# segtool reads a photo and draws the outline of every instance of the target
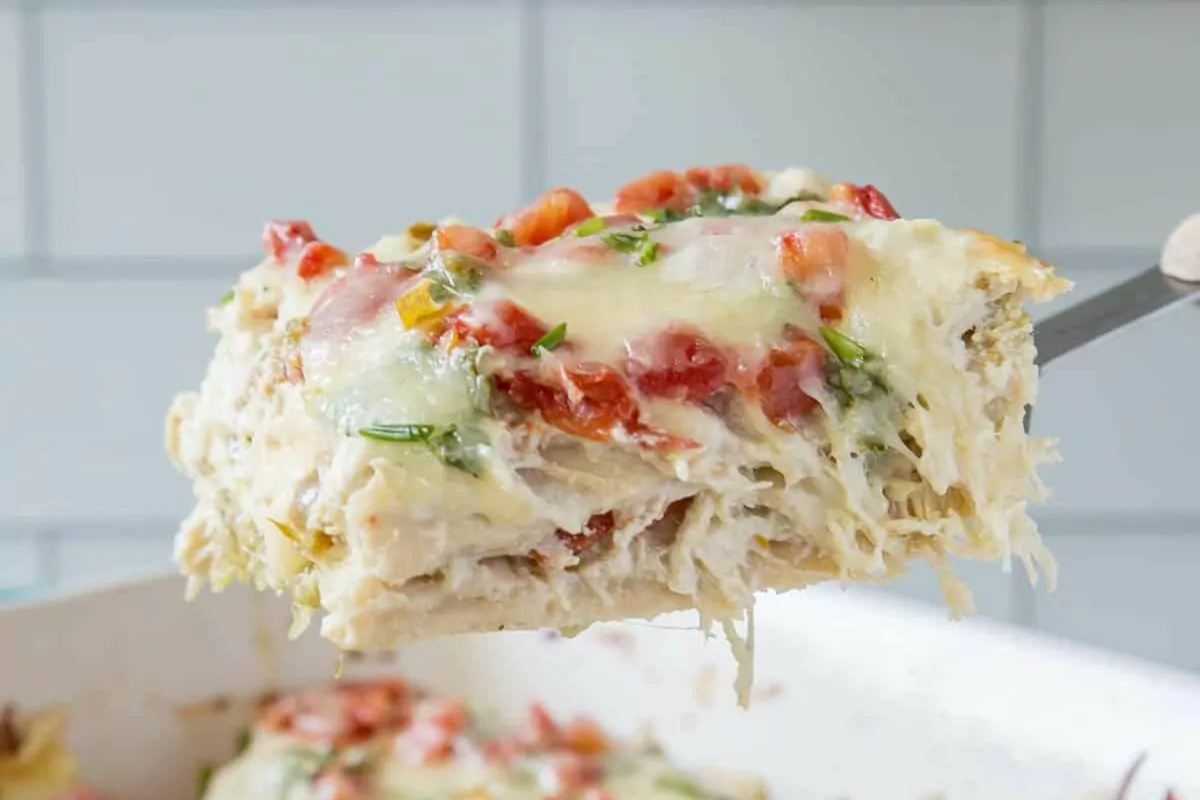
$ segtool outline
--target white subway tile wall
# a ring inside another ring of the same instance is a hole
[[[0,5],[0,109],[5,110],[0,116],[0,258],[20,255],[25,247],[24,174],[22,166],[23,142],[22,116],[16,112],[20,105],[20,85],[22,52],[19,41],[20,20],[15,10]],[[12,268],[16,262],[0,263],[0,273]]]
[[[520,199],[521,86],[519,13],[515,2],[472,5],[468,11],[422,4],[392,8],[200,8],[105,9],[103,5],[45,13],[45,102],[51,210],[49,247],[54,255],[73,257],[208,257],[256,252],[260,222],[273,216],[310,218],[324,237],[360,248],[420,217],[452,213],[486,221]]]
[[[649,4],[632,26],[625,5],[550,3],[547,14],[545,101],[547,172],[551,179],[608,195],[628,176],[656,168],[743,159],[784,166],[799,160],[840,178],[883,185],[897,207],[915,215],[940,217],[952,224],[972,224],[1015,237],[1018,204],[1017,185],[1019,14],[1015,4],[980,2],[932,9],[919,6],[821,7],[802,3],[747,7],[736,3],[698,6],[681,15],[677,6]]]
[[[0,373],[11,377],[0,396],[5,427],[0,448],[0,585],[73,586],[168,567],[171,534],[191,499],[162,452],[162,416],[173,393],[197,385],[212,350],[202,313],[255,258],[259,226],[268,217],[306,216],[324,236],[353,248],[417,219],[452,213],[484,223],[546,185],[573,185],[599,195],[648,168],[730,160],[815,166],[833,175],[881,185],[904,212],[992,229],[1061,262],[1083,297],[1154,262],[1159,241],[1183,215],[1200,208],[1200,106],[1182,100],[1200,81],[1200,52],[1187,37],[1200,23],[1200,5],[1167,1],[1109,2],[1042,0],[845,3],[818,0],[591,2],[584,0],[455,0],[396,4],[315,0],[206,4],[144,0],[55,0],[7,5],[0,0],[0,221]],[[1029,590],[1023,574],[985,565],[964,569],[984,614],[1196,669],[1200,658],[1184,637],[1199,602],[1188,576],[1200,562],[1200,493],[1191,489],[1200,430],[1188,420],[1200,383],[1188,343],[1200,339],[1200,314],[1189,308],[1054,366],[1046,376],[1035,427],[1060,438],[1066,462],[1045,472],[1056,491],[1041,519],[1064,570],[1058,593]],[[922,568],[888,589],[923,602],[941,603],[935,578]]]
[[[1194,37],[1200,26],[1200,3],[1165,0],[1140,0],[1136,2],[1052,2],[1046,6],[1043,188],[1046,244],[1074,247],[1153,247],[1160,243],[1178,220],[1200,208],[1200,118],[1195,105],[1195,82],[1200,65]]]

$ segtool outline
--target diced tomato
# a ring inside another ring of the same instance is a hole
[[[323,772],[315,778],[312,784],[313,796],[315,800],[358,800],[365,796],[365,788],[358,779],[337,769]]]
[[[472,305],[454,316],[450,322],[451,328],[459,337],[472,339],[482,345],[488,345],[500,350],[507,350],[528,355],[532,347],[550,328],[513,301],[502,300],[494,303]]]
[[[542,792],[543,800],[565,800],[598,781],[602,775],[601,765],[594,759],[572,753],[557,753],[543,766],[539,779],[539,787]]]
[[[653,450],[674,451],[699,447],[697,443],[643,425],[639,420],[640,411],[630,385],[617,371],[606,365],[585,363],[569,368],[562,368],[548,380],[523,371],[507,376],[496,376],[496,387],[523,408],[540,412],[547,423],[567,433],[595,441],[609,441],[618,430],[622,430],[641,446]]]
[[[421,718],[452,733],[459,733],[465,728],[467,721],[467,711],[465,703],[459,698],[451,697],[444,697],[424,702],[417,712]]]
[[[408,763],[420,766],[428,766],[447,761],[453,756],[456,734],[425,721],[415,722],[406,730],[396,738],[394,745],[396,752]]]
[[[755,386],[761,408],[768,419],[776,425],[795,424],[817,407],[817,401],[805,391],[804,387],[824,380],[825,351],[818,343],[804,336],[795,336],[785,347],[771,349],[756,373]]]
[[[595,215],[585,198],[573,189],[559,187],[546,192],[527,207],[497,221],[496,227],[511,230],[515,246],[536,246],[555,238],[573,225]]]
[[[848,262],[849,243],[845,232],[835,225],[811,225],[799,230],[782,233],[774,241],[783,274],[790,280],[800,296],[817,307],[823,321],[836,321],[841,318],[844,305],[845,274]]]
[[[317,240],[317,236],[308,222],[301,220],[272,220],[265,225],[262,234],[262,238],[265,252],[276,260],[283,260],[291,250]]]
[[[560,731],[558,726],[542,704],[535,702],[530,705],[525,724],[517,734],[517,738],[526,748],[536,751],[546,750],[557,747],[559,743]]]
[[[615,210],[619,213],[634,213],[659,209],[668,209],[681,212],[691,206],[695,198],[695,191],[684,176],[669,170],[658,170],[628,183],[618,189],[615,200]]]
[[[331,283],[317,299],[309,315],[310,335],[316,339],[325,339],[374,320],[383,309],[389,306],[420,279],[416,273],[400,265],[375,261],[374,263],[361,262]]]
[[[286,695],[273,702],[261,713],[256,725],[262,730],[296,735],[322,745],[345,746],[371,738],[381,732],[399,730],[408,725],[411,715],[411,699],[407,685],[401,681],[381,679],[340,684],[329,689],[315,690]]]
[[[479,229],[461,225],[450,225],[436,229],[433,236],[437,250],[458,252],[491,264],[497,262],[499,251],[499,244],[491,235]]]
[[[652,336],[626,343],[627,357],[624,368],[635,386],[646,396],[698,402],[703,402],[726,383],[729,362],[723,352],[696,331],[682,327],[673,327]]]
[[[343,251],[325,242],[315,241],[305,245],[297,262],[296,273],[298,277],[307,280],[320,276],[331,270],[350,264],[350,256]]]
[[[614,513],[612,511],[596,514],[589,518],[581,533],[572,533],[559,529],[555,535],[576,557],[592,546],[610,537],[615,526]]]
[[[765,188],[765,183],[755,170],[744,164],[724,164],[711,167],[699,167],[688,169],[685,173],[686,180],[698,190],[709,190],[721,193],[727,193],[736,189],[747,195],[759,195]]]
[[[554,393],[554,400],[539,409],[549,423],[569,433],[585,438],[602,441],[608,440],[614,430],[623,425],[636,423],[638,407],[629,384],[620,374],[607,365],[581,364],[572,368],[561,369],[562,388]]]
[[[833,186],[830,192],[830,199],[836,202],[843,202],[848,203],[858,208],[869,216],[884,220],[895,220],[901,217],[884,194],[872,185],[859,186],[852,184],[845,183]]]
[[[592,720],[584,718],[576,718],[563,727],[561,734],[563,746],[567,749],[580,755],[591,756],[601,755],[609,750],[609,743],[603,729]]]

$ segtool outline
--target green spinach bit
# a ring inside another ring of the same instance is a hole
[[[842,405],[848,405],[856,399],[870,399],[888,390],[883,374],[883,365],[879,358],[860,343],[831,327],[823,326],[818,331],[833,355],[826,367],[830,387]]]
[[[564,322],[556,326],[540,337],[531,347],[531,354],[535,357],[539,357],[545,352],[552,350],[561,344],[565,340],[567,328],[567,324]]]

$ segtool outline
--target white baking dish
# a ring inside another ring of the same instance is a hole
[[[953,800],[1034,800],[1110,796],[1121,774],[1142,750],[1150,753],[1131,797],[1159,800],[1170,785],[1182,800],[1200,797],[1200,679],[976,620],[958,624],[921,608],[824,589],[762,598],[758,608],[756,702],[748,712],[734,707],[733,663],[723,640],[703,640],[690,615],[672,615],[655,624],[602,625],[568,641],[540,634],[507,633],[436,640],[406,649],[392,659],[347,663],[346,675],[392,671],[509,715],[535,697],[564,712],[585,710],[619,731],[633,732],[647,722],[680,760],[758,772],[767,776],[775,799],[834,798],[913,800],[938,792]],[[332,679],[336,655],[312,630],[294,642],[286,642],[287,610],[278,601],[238,588],[185,605],[181,579],[165,577],[0,611],[0,697],[30,706],[66,703],[84,776],[116,800],[190,799],[197,765],[230,754],[235,728],[245,721],[247,697],[267,690]]]

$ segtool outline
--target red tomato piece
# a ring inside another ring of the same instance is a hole
[[[401,681],[383,679],[346,683],[331,688],[290,694],[276,700],[261,713],[257,723],[259,729],[273,732],[290,733],[323,745],[343,746],[368,739],[383,731],[399,730],[408,724],[411,712],[407,686]]]
[[[535,702],[530,705],[525,724],[517,734],[517,738],[526,748],[536,751],[546,750],[559,746],[560,732],[559,727],[542,704]]]
[[[554,401],[538,409],[549,424],[574,435],[605,442],[617,428],[637,423],[638,407],[629,384],[617,371],[606,365],[592,364],[581,364],[569,369],[563,368],[560,373],[562,388],[554,394]]]
[[[496,263],[499,253],[499,244],[490,234],[476,228],[460,225],[450,225],[436,229],[433,236],[435,247],[441,251],[453,251],[476,258],[487,263]]]
[[[681,212],[691,206],[695,198],[695,191],[684,176],[669,170],[658,170],[628,183],[618,189],[615,200],[615,210],[619,213],[635,213],[658,209],[668,209]]]
[[[526,355],[530,354],[533,344],[549,331],[548,327],[517,304],[506,299],[493,303],[473,305],[454,315],[450,322],[451,328],[458,336],[473,339],[481,345],[488,345],[500,350],[508,350]]]
[[[577,795],[577,793],[598,781],[602,775],[601,765],[594,759],[572,753],[556,753],[542,768],[542,772],[539,776],[539,785],[543,792],[543,800],[566,800]]]
[[[578,754],[588,756],[596,756],[605,753],[609,748],[609,743],[607,737],[602,728],[593,721],[585,718],[576,718],[562,728],[561,735],[563,746],[567,749]]]
[[[856,207],[869,216],[884,220],[897,220],[900,216],[885,195],[872,185],[859,186],[847,183],[835,185],[830,192],[830,200],[848,203]]]
[[[309,315],[310,336],[316,339],[325,339],[374,320],[380,312],[408,290],[420,278],[416,273],[398,264],[382,263],[371,257],[370,261],[361,258],[358,264],[330,284],[317,299]]]
[[[262,238],[265,252],[276,260],[283,260],[292,249],[317,241],[317,237],[313,229],[308,222],[301,220],[272,220],[265,225],[262,234]]]
[[[765,188],[765,183],[755,170],[744,164],[724,164],[711,167],[700,167],[688,169],[685,173],[686,180],[698,190],[709,190],[721,193],[727,193],[736,189],[747,195],[759,195]]]
[[[844,305],[845,274],[848,262],[849,243],[845,232],[836,225],[810,225],[800,230],[781,233],[774,241],[782,271],[803,298],[817,307],[823,321],[836,321],[841,318]]]
[[[316,800],[358,800],[365,796],[365,788],[360,781],[353,776],[347,774],[339,769],[322,772],[312,783],[313,795]]]
[[[327,243],[320,241],[314,241],[305,245],[297,262],[296,273],[302,279],[309,280],[324,274],[329,271],[350,264],[350,258],[347,253]]]
[[[624,368],[635,386],[646,396],[702,403],[726,383],[728,372],[728,360],[722,351],[697,332],[684,327],[673,327],[654,335],[626,344],[627,356]]]
[[[755,385],[761,409],[771,422],[780,426],[796,423],[816,408],[818,402],[802,388],[824,380],[825,350],[816,342],[801,334],[793,336],[784,348],[773,348],[767,355],[756,374]]]
[[[573,189],[561,187],[546,192],[527,207],[497,221],[496,227],[510,230],[515,246],[536,246],[556,238],[573,225],[595,215],[585,198]]]
[[[581,533],[572,533],[559,529],[555,535],[576,557],[592,546],[610,537],[615,526],[615,520],[613,512],[609,511],[604,513],[596,514],[589,518]]]

